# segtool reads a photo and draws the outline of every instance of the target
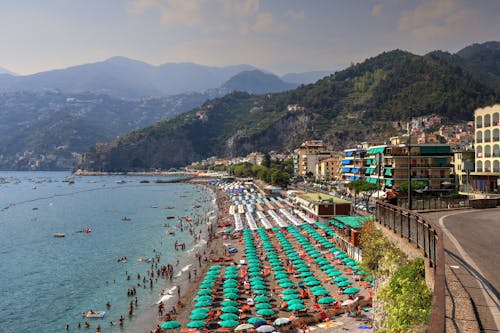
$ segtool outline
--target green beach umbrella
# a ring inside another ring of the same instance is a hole
[[[268,294],[267,290],[262,289],[258,289],[253,292],[258,295],[263,295],[267,296]]]
[[[228,328],[235,327],[239,325],[239,322],[235,320],[227,320],[219,322],[219,326]]]
[[[312,292],[319,290],[325,290],[324,286],[320,285],[316,286],[315,286],[311,288],[310,288]]]
[[[271,316],[275,314],[275,312],[273,310],[269,309],[262,309],[255,312],[259,315],[266,316]]]
[[[291,282],[285,282],[283,283],[279,283],[279,286],[283,288],[288,288],[296,286]]]
[[[267,303],[271,300],[268,297],[264,296],[258,296],[254,298],[254,301],[258,303]]]
[[[294,294],[298,294],[298,290],[294,289],[284,289],[281,293],[281,294],[286,295]]]
[[[306,308],[305,305],[297,303],[295,304],[289,305],[288,308],[290,310],[294,310],[292,311],[298,310],[302,310]]]
[[[359,292],[360,290],[359,288],[353,287],[352,288],[348,288],[343,291],[344,294],[355,294]]]
[[[337,258],[342,258],[340,259],[344,258],[347,258],[348,257],[345,253],[341,253],[337,255]]]
[[[288,273],[282,271],[280,272],[276,272],[274,275],[276,279],[278,279],[285,278],[289,276]]]
[[[239,319],[238,315],[237,315],[233,313],[225,313],[221,315],[220,316],[219,318],[223,320],[237,320]]]
[[[189,322],[186,326],[189,328],[198,328],[205,327],[207,326],[206,322],[202,321],[191,321],[193,322]]]
[[[322,290],[318,290],[313,292],[313,295],[316,296],[322,296],[327,295],[329,294],[328,290],[324,289]]]
[[[299,295],[295,294],[291,294],[289,295],[285,295],[283,298],[283,300],[287,301],[295,299],[298,299],[299,297]]]
[[[261,309],[272,309],[272,305],[271,305],[268,303],[259,303],[255,305],[255,308],[260,310]]]
[[[311,280],[305,283],[308,286],[315,286],[320,284],[321,283],[317,280]]]
[[[223,295],[223,297],[229,299],[233,300],[237,300],[239,297],[239,295],[234,293],[227,293]]]
[[[267,321],[263,318],[259,317],[252,317],[248,319],[247,322],[251,324],[255,324],[256,322],[261,321],[265,322]]]
[[[239,289],[235,288],[233,288],[227,287],[229,288],[224,288],[223,291],[225,293],[239,293]]]
[[[206,319],[208,317],[208,313],[193,313],[195,314],[191,314],[189,318],[191,320],[199,320]]]
[[[175,321],[165,321],[161,326],[162,329],[173,329],[181,327],[181,324],[179,322]]]
[[[194,306],[195,308],[199,308],[208,307],[212,305],[213,304],[209,301],[198,301],[200,302],[196,302]]]
[[[300,275],[300,277],[308,277],[313,275],[313,273],[309,271],[305,271],[307,272],[302,272]]]
[[[310,277],[307,277],[303,279],[305,282],[314,281],[318,281],[318,280],[317,278],[313,276],[308,276]]]
[[[221,303],[221,305],[224,307],[231,306],[235,306],[235,307],[239,305],[239,303],[235,301],[231,300],[226,300]]]
[[[288,305],[295,304],[304,304],[304,301],[301,299],[291,299],[293,300],[288,300],[287,303]]]
[[[351,267],[353,270],[357,271],[361,269],[358,265],[355,265]]]
[[[327,275],[330,277],[334,277],[338,276],[342,274],[340,271],[335,270],[331,270],[327,272]]]
[[[199,288],[200,290],[205,289],[212,290],[214,286],[212,283],[202,283]]]
[[[207,295],[212,295],[213,292],[209,290],[205,289],[201,289],[203,290],[199,290],[197,293],[198,296],[202,296],[206,295],[209,296]]]
[[[331,297],[322,297],[324,298],[320,298],[318,301],[319,304],[330,304],[335,302],[336,300]]]
[[[221,308],[221,311],[225,313],[236,313],[240,310],[236,307],[232,306],[229,306]]]
[[[210,312],[210,309],[206,307],[199,307],[201,308],[196,308],[191,311],[191,313],[206,313]]]
[[[339,276],[334,279],[332,280],[335,282],[341,282],[347,280],[348,280],[348,278],[344,276]]]
[[[346,287],[352,284],[353,282],[346,280],[347,281],[342,281],[337,283],[337,286],[340,287]]]
[[[301,273],[305,272],[309,272],[310,271],[309,267],[305,266],[306,267],[301,267],[296,270]]]
[[[200,301],[211,301],[212,299],[212,297],[210,296],[198,296],[200,297],[196,297],[195,300],[195,301],[199,302]]]

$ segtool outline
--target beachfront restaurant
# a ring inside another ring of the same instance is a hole
[[[334,216],[337,215],[348,215],[351,210],[351,202],[329,195],[321,193],[297,193],[295,197],[295,201],[299,209],[307,216],[318,221],[326,222]]]

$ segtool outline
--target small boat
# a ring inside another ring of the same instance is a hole
[[[170,219],[174,219],[177,217],[175,216],[168,216],[165,218]]]
[[[193,205],[192,208],[199,208],[202,206],[200,205]]]
[[[151,208],[158,208],[158,206],[156,205],[151,205]]]
[[[174,232],[170,230],[166,230],[166,234],[169,235],[175,235],[175,232]]]
[[[150,181],[146,180],[142,180],[138,183],[150,183]]]
[[[145,263],[149,263],[153,262],[153,258],[140,258],[136,261]]]
[[[86,314],[86,318],[104,318],[106,312],[104,311],[95,311],[89,310]]]
[[[118,184],[124,184],[127,182],[124,180],[120,180],[115,182]]]
[[[92,229],[88,228],[83,228],[85,229],[81,229],[77,231],[75,232],[77,233],[91,233],[92,231]]]
[[[166,206],[165,209],[173,209],[176,207],[172,206]]]
[[[54,232],[53,237],[60,238],[65,237],[65,233],[55,233]]]
[[[123,258],[120,258],[116,261],[120,263],[124,263],[128,262],[128,259],[125,257],[121,257]]]
[[[126,217],[124,217],[120,220],[125,221],[131,221],[131,218],[124,216]]]

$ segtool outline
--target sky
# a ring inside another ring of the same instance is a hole
[[[115,56],[123,56],[156,65],[169,62],[192,62],[204,65],[217,66],[248,64],[280,74],[316,70],[339,70],[385,51],[400,48],[420,55],[438,49],[453,53],[470,44],[500,39],[500,0],[494,0],[303,0],[36,0],[0,0],[0,67],[23,75],[100,61]]]

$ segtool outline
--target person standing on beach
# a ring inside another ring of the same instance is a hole
[[[177,292],[179,300],[180,298],[181,289],[179,288],[181,288],[178,284],[177,288]]]

